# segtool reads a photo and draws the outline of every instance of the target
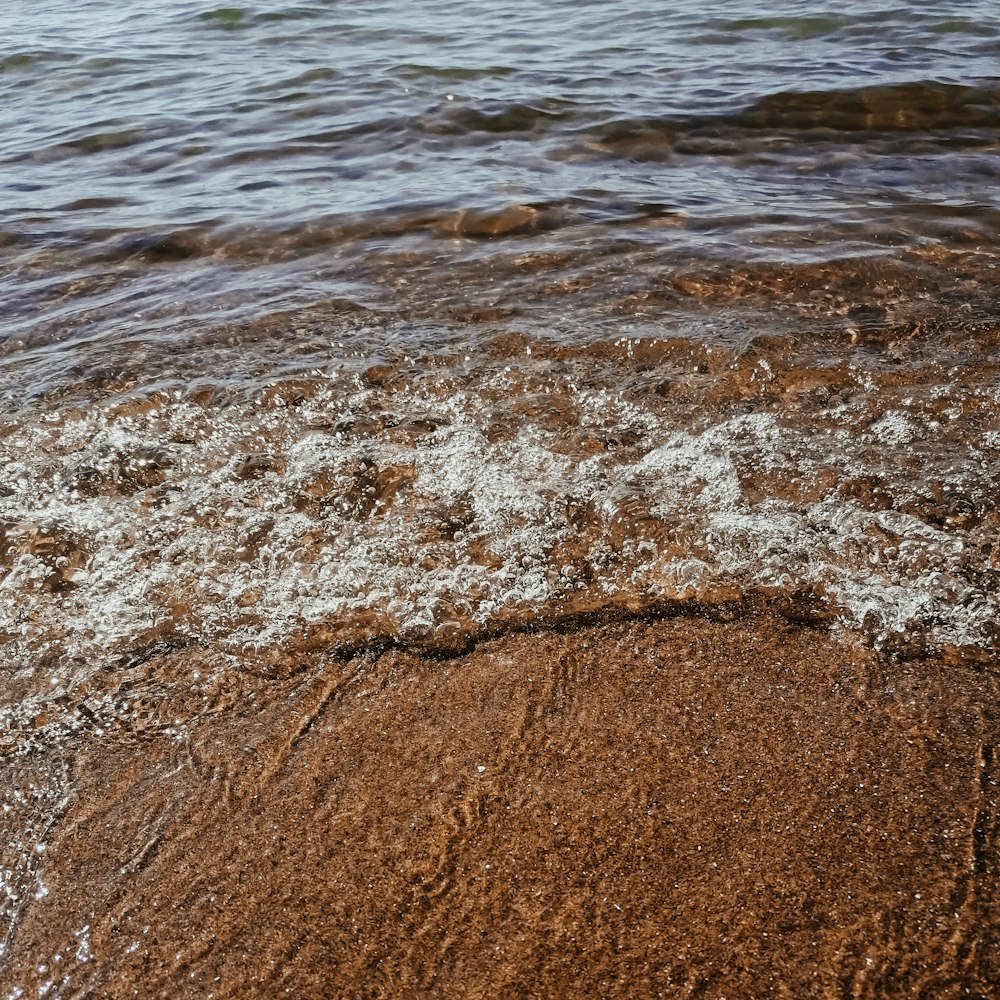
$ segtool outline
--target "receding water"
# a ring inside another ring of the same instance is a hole
[[[0,633],[4,655],[0,745],[10,775],[0,827],[13,846],[0,861],[0,967],[26,910],[46,894],[41,851],[70,801],[73,740],[170,738],[195,761],[194,720],[296,671],[317,651],[346,658],[393,648],[450,656],[489,636],[596,613],[733,615],[763,609],[901,657],[940,652],[972,664],[997,649],[1000,604],[1000,7],[997,3],[821,3],[523,4],[264,2],[235,7],[188,1],[40,0],[6,9],[0,63]],[[51,995],[90,981],[89,922],[73,930],[78,967]],[[159,827],[146,831],[136,865],[156,850]]]

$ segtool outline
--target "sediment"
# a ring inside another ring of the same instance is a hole
[[[35,829],[15,875],[26,892],[8,925],[3,985],[8,993],[114,997],[662,996],[667,997],[987,996],[1000,976],[996,741],[999,676],[990,660],[944,655],[916,660],[888,655],[762,610],[739,617],[621,615],[481,639],[466,654],[448,658],[399,649],[361,651],[349,659],[313,652],[280,679],[230,672],[221,683],[198,650],[167,651],[131,668],[116,697],[128,701],[129,728],[101,728],[100,719],[5,765],[4,785],[25,793],[0,819],[7,831]]]

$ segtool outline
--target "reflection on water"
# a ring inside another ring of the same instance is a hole
[[[780,259],[791,253],[822,260],[936,240],[992,244],[997,229],[998,15],[994,4],[904,6],[888,12],[860,2],[780,16],[742,4],[671,5],[668,12],[619,3],[613,17],[592,2],[517,9],[432,3],[355,5],[261,3],[212,9],[200,3],[68,4],[51,1],[18,10],[8,30],[0,75],[5,121],[0,245],[12,297],[7,334],[37,340],[37,313],[58,314],[63,337],[92,335],[149,308],[235,315],[231,290],[253,316],[266,300],[305,305],[330,292],[371,298],[382,275],[399,269],[394,253],[415,254],[425,263],[455,255],[441,237],[518,236],[546,248],[672,246],[679,256]],[[533,218],[533,226],[455,227],[455,214],[512,208]]]

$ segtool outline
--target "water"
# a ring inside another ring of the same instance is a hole
[[[82,731],[184,730],[185,720],[120,700],[120,678],[171,649],[198,652],[205,685],[239,688],[241,675],[282,676],[315,649],[355,652],[395,645],[451,653],[489,634],[582,613],[770,609],[896,653],[978,656],[995,648],[1000,610],[1000,428],[998,235],[1000,231],[1000,10],[995,3],[672,4],[664,11],[633,3],[521,5],[266,3],[240,5],[44,1],[8,11],[0,65],[0,372],[0,628],[9,667],[0,716],[0,743],[11,760],[27,760]],[[55,765],[36,793],[48,804],[20,833],[3,915],[10,935],[38,880],[31,844],[66,791]]]
[[[280,644],[314,626],[400,638],[462,632],[566,602],[740,599],[759,591],[802,601],[873,638],[979,646],[993,636],[997,412],[991,345],[996,339],[995,244],[1000,207],[998,13],[993,4],[811,7],[794,15],[738,4],[661,11],[574,3],[521,11],[417,5],[266,4],[244,7],[46,3],[16,15],[2,62],[5,436],[3,585],[13,612],[4,629],[29,676],[48,660],[128,657],[162,643],[204,643],[231,652]]]
[[[666,13],[637,5],[555,4],[539,10],[454,9],[452,5],[263,4],[244,7],[145,3],[22,6],[8,29],[0,79],[6,118],[3,147],[3,264],[10,277],[7,336],[17,344],[156,328],[159,341],[175,332],[179,298],[189,319],[243,318],[277,306],[297,307],[338,293],[384,303],[380,285],[403,266],[437,276],[448,261],[506,257],[448,239],[465,230],[462,213],[528,206],[533,213],[519,247],[598,255],[601,274],[621,260],[622,244],[651,248],[663,268],[694,258],[811,260],[875,254],[928,241],[992,239],[997,227],[997,12],[994,4],[874,5],[857,2],[777,14],[768,6],[672,4]]]

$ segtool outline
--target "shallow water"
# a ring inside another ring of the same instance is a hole
[[[762,607],[898,656],[943,652],[975,662],[995,650],[1000,612],[1000,295],[997,272],[1000,213],[1000,12],[995,3],[801,6],[794,16],[757,3],[673,4],[665,14],[632,3],[531,5],[353,4],[49,3],[12,14],[0,55],[0,407],[0,626],[8,667],[0,714],[0,744],[10,761],[28,761],[85,732],[185,731],[195,716],[147,717],[120,695],[120,678],[179,649],[198,655],[204,685],[228,689],[234,676],[285,677],[317,649],[343,656],[396,647],[449,656],[485,637],[596,612],[735,614]],[[68,781],[55,766],[38,782],[39,818],[15,832],[26,858],[59,813]],[[38,879],[35,860],[9,877],[0,930],[9,940]]]
[[[173,340],[180,317],[209,323],[341,295],[394,309],[402,305],[383,293],[403,269],[439,273],[450,264],[476,262],[471,299],[509,250],[468,243],[492,235],[511,236],[518,248],[587,255],[571,273],[614,270],[626,248],[652,251],[661,270],[696,259],[810,261],[879,254],[928,242],[993,243],[1000,204],[997,147],[1000,18],[993,3],[810,6],[796,15],[775,15],[769,6],[672,4],[666,13],[633,4],[556,3],[543,9],[439,4],[263,4],[229,7],[145,1],[135,4],[49,2],[23,9],[8,29],[0,83],[4,103],[2,261],[9,276],[6,337],[15,344],[154,330],[160,345]]]
[[[997,624],[997,258],[1000,17],[993,4],[812,7],[793,17],[735,4],[649,10],[575,3],[521,11],[441,5],[132,5],[47,3],[14,19],[3,60],[3,399],[3,630],[24,679],[72,663],[71,674],[192,642],[239,657],[316,632],[350,646],[373,639],[448,643],[513,617],[602,605],[777,598],[883,645],[989,647]]]
[[[654,15],[636,6],[556,5],[543,11],[314,4],[228,7],[48,3],[13,22],[4,59],[4,337],[3,630],[27,696],[53,698],[100,667],[191,644],[237,657],[288,655],[305,640],[353,648],[371,640],[453,644],[509,619],[599,607],[774,600],[893,648],[989,648],[996,632],[998,399],[996,390],[998,158],[1000,16],[993,5],[812,8],[793,18],[734,4]],[[33,681],[61,663],[49,690]]]

